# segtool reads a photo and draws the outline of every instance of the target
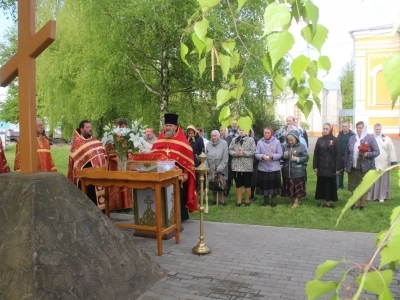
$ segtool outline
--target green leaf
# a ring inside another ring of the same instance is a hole
[[[231,91],[230,94],[231,97],[237,99],[235,100],[240,100],[242,93],[243,95],[244,87],[242,86],[240,86],[236,88]]]
[[[276,96],[277,96],[285,90],[286,86],[286,81],[279,73],[275,73],[275,74],[273,78],[273,83],[272,90],[274,98]]]
[[[248,133],[251,128],[252,124],[252,120],[249,115],[244,117],[240,117],[238,120],[238,126],[242,129],[247,133]]]
[[[288,84],[290,88],[293,92],[293,93],[297,94],[298,85],[296,80],[293,76],[292,79],[291,77]]]
[[[230,109],[229,105],[227,105],[223,107],[220,112],[219,117],[219,122],[221,122],[229,118],[231,113],[230,110]]]
[[[236,80],[235,75],[231,75],[229,82],[230,85],[234,84],[235,80]]]
[[[306,26],[301,30],[301,32],[303,37],[307,42],[313,46],[320,52],[321,52],[321,48],[325,41],[328,35],[328,30],[322,25],[318,24],[315,26],[310,24]]]
[[[301,110],[305,117],[307,119],[311,111],[313,106],[313,102],[309,100],[305,100],[303,105],[302,103],[301,105],[301,99],[299,99],[299,100],[296,104],[300,110]]]
[[[313,59],[310,63],[309,67],[307,69],[307,73],[308,73],[310,77],[317,77],[318,71],[317,62],[314,60]]]
[[[233,118],[231,117],[226,119],[225,119],[221,121],[220,121],[222,126],[225,128],[229,127],[231,124],[233,120]]]
[[[207,53],[212,49],[213,43],[213,39],[207,37],[206,36],[204,40],[206,48],[205,52],[207,52]]]
[[[381,261],[379,267],[380,269],[384,266],[390,263],[399,259],[400,240],[400,236],[392,236],[390,240],[382,249],[380,253],[381,255]]]
[[[238,53],[235,51],[234,50],[231,54],[231,60],[230,67],[232,68],[236,67],[239,63],[240,61],[240,57],[239,53]]]
[[[319,8],[311,1],[309,0],[305,2],[305,7],[307,15],[307,18],[311,21],[314,26],[317,25],[319,17]]]
[[[306,86],[301,86],[297,88],[297,93],[299,96],[299,98],[307,99],[309,96],[310,92],[310,88]]]
[[[227,41],[223,43],[222,42],[222,47],[227,53],[231,54],[231,53],[235,47],[236,42],[233,40],[229,40]]]
[[[377,247],[381,242],[382,242],[388,231],[389,230],[385,230],[380,232],[379,232],[375,238],[375,243]]]
[[[317,267],[315,279],[322,279],[323,276],[331,270],[337,266],[345,261],[343,258],[341,261],[338,261],[328,260],[321,264]]]
[[[200,21],[196,22],[193,29],[199,39],[205,43],[205,36],[206,36],[209,25],[209,21],[205,18],[204,18]]]
[[[227,55],[219,54],[218,53],[219,57],[220,65],[222,70],[223,76],[226,81],[227,77],[230,67],[230,61],[231,57]]]
[[[357,281],[360,285],[362,278],[362,276],[365,276],[364,284],[362,288],[371,293],[375,294],[380,295],[385,291],[385,287],[389,286],[392,281],[393,277],[393,272],[390,270],[385,270],[383,271],[373,271],[369,272],[365,275],[360,275],[357,277]]]
[[[399,85],[400,79],[400,54],[398,54],[386,59],[383,63],[383,72],[385,81],[389,92],[391,96],[392,104],[392,108],[393,108],[397,100],[397,99],[400,95],[400,83]]]
[[[321,51],[322,45],[324,44],[326,39],[327,39],[328,35],[329,32],[327,28],[322,25],[318,24],[317,24],[314,36],[313,37],[311,45],[313,45],[320,53]]]
[[[391,225],[393,225],[397,217],[400,213],[400,206],[394,208],[391,215],[390,220],[391,218]],[[396,224],[394,226],[392,230],[392,231],[391,235],[394,236],[400,235],[400,221],[398,220]]]
[[[282,31],[284,32],[279,32],[271,34],[267,37],[268,45],[268,51],[270,55],[272,64],[272,68],[275,69],[275,66],[278,61],[287,54],[294,44],[294,38],[292,34],[288,31]]]
[[[244,4],[245,4],[247,0],[238,0],[238,7],[237,12],[239,12]]]
[[[187,60],[186,61],[186,56],[188,52],[188,48],[185,44],[181,42],[180,45],[180,51],[181,59],[184,63],[190,67],[190,66]]]
[[[201,77],[206,68],[206,57],[205,57],[200,60],[198,65],[199,69],[200,77]]]
[[[309,65],[310,63],[310,58],[302,54],[293,60],[291,66],[292,73],[298,84],[300,84],[300,80],[303,74]]]
[[[303,1],[299,1],[293,0],[294,1],[289,1],[292,5],[292,14],[298,24],[298,22],[299,22],[302,16],[305,21],[307,18],[307,14],[306,9],[302,2]]]
[[[315,77],[311,77],[308,79],[308,83],[311,90],[314,95],[319,95],[319,94],[323,88],[324,87],[322,82],[318,79]]]
[[[194,19],[195,19],[200,15],[200,11],[198,10],[197,9],[187,21],[188,26],[190,26]]]
[[[384,291],[380,294],[379,300],[394,300],[394,298],[389,288],[390,287],[384,287]]]
[[[230,91],[225,89],[219,89],[217,93],[217,108],[221,106],[227,102],[230,98]]]
[[[319,111],[320,113],[321,111],[321,101],[319,97],[313,94],[313,97],[314,101],[316,104]]]
[[[382,176],[383,172],[375,170],[371,170],[367,172],[367,173],[364,177],[361,183],[356,189],[353,193],[353,194],[347,202],[345,206],[342,210],[341,214],[338,219],[336,223],[336,227],[337,226],[340,220],[346,211],[347,212],[350,208],[350,207],[354,205],[355,202],[359,200],[362,196],[368,192],[370,188],[377,179]]]
[[[320,56],[318,59],[317,64],[318,68],[327,71],[328,73],[331,67],[331,63],[330,60],[328,56]]]
[[[202,11],[205,12],[209,10],[210,8],[219,4],[220,0],[198,0],[200,6],[202,7]]]
[[[199,55],[199,60],[201,57],[201,55],[205,48],[205,44],[201,41],[195,33],[192,33],[192,40],[196,48]]]
[[[253,114],[246,106],[245,108],[246,112],[247,112],[251,119],[254,119]]]
[[[268,5],[265,11],[264,16],[264,34],[268,34],[272,31],[280,29],[286,25],[290,23],[291,17],[291,15],[288,9],[285,4],[281,4],[273,3],[269,5]]]
[[[272,64],[270,56],[268,52],[264,55],[263,59],[263,63],[264,67],[270,76],[272,76],[273,72]]]
[[[309,300],[311,300],[315,299],[332,291],[333,290],[337,287],[337,283],[332,281],[330,281],[324,282],[319,280],[313,279],[315,280],[309,281],[306,285],[306,293]]]

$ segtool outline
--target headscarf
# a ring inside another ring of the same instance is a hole
[[[239,144],[240,142],[240,146],[242,146],[244,141],[244,139],[248,136],[245,134],[242,136],[238,135],[240,136],[236,137],[235,142],[235,144]]]
[[[217,136],[217,141],[215,142],[211,142],[214,144],[215,144],[219,143],[220,137],[220,132],[217,130],[212,130],[211,133],[211,135],[216,134]]]
[[[356,131],[355,138],[356,136],[356,141],[354,145],[353,152],[353,167],[356,167],[357,165],[357,159],[359,154],[359,150],[358,148],[360,145],[361,140],[365,138],[367,135],[367,123],[362,121],[363,125],[363,130],[360,136],[359,137]]]
[[[271,134],[269,138],[265,140],[269,140],[274,136],[274,130],[271,128],[273,127],[267,126],[265,128],[264,126],[263,132],[267,129],[271,131]],[[265,137],[263,138],[265,139]]]

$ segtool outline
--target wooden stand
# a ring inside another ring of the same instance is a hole
[[[75,171],[75,177],[80,178],[82,192],[86,194],[86,186],[91,185],[105,187],[106,191],[105,204],[105,214],[109,217],[108,187],[112,186],[121,187],[128,187],[134,189],[143,189],[150,188],[155,191],[156,211],[155,209],[156,219],[156,226],[149,226],[120,223],[114,223],[117,227],[152,231],[156,233],[158,255],[162,255],[162,235],[175,231],[175,240],[178,245],[180,242],[180,220],[179,211],[180,213],[179,177],[183,172],[180,170],[173,170],[161,173],[157,172],[145,173],[130,171],[107,171],[104,166],[99,168],[87,168]],[[174,191],[174,222],[169,228],[162,228],[161,188],[173,185]]]

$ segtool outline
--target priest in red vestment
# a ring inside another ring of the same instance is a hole
[[[3,173],[8,173],[10,172],[10,168],[8,164],[4,153],[4,149],[2,144],[2,140],[0,138],[0,174]]]
[[[91,122],[87,120],[82,120],[79,125],[79,128],[75,131],[69,157],[68,174],[67,178],[80,188],[80,183],[79,179],[75,177],[75,170],[79,170],[90,167],[100,167],[106,165],[106,152],[101,141],[92,136],[93,132]],[[95,187],[92,185],[87,186],[87,195],[99,208],[103,209],[105,204],[105,191],[104,187]]]
[[[50,149],[50,145],[46,137],[43,135],[44,129],[43,123],[41,119],[36,119],[37,131],[37,144],[38,166],[38,171],[43,172],[57,172],[51,153]],[[20,171],[20,145],[19,140],[16,145],[16,153],[14,163],[14,171]]]
[[[193,158],[193,150],[189,143],[180,126],[178,126],[178,115],[169,113],[164,115],[165,123],[164,128],[153,145],[151,153],[164,153],[170,160],[174,160],[179,167],[183,170],[184,183],[183,190],[181,188],[181,217],[182,221],[187,220],[189,217],[188,211],[193,212],[197,211],[196,177]]]

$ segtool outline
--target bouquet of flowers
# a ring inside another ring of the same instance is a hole
[[[363,143],[359,146],[358,147],[360,154],[362,154],[370,151],[370,148],[368,143],[366,142],[364,143]]]
[[[128,155],[128,151],[137,148],[140,144],[140,139],[144,136],[146,127],[148,127],[141,124],[142,118],[141,118],[132,122],[132,128],[119,128],[117,127],[113,128],[110,124],[105,126],[104,129],[105,132],[102,141],[103,144],[111,153],[115,153],[120,160],[126,160]]]

